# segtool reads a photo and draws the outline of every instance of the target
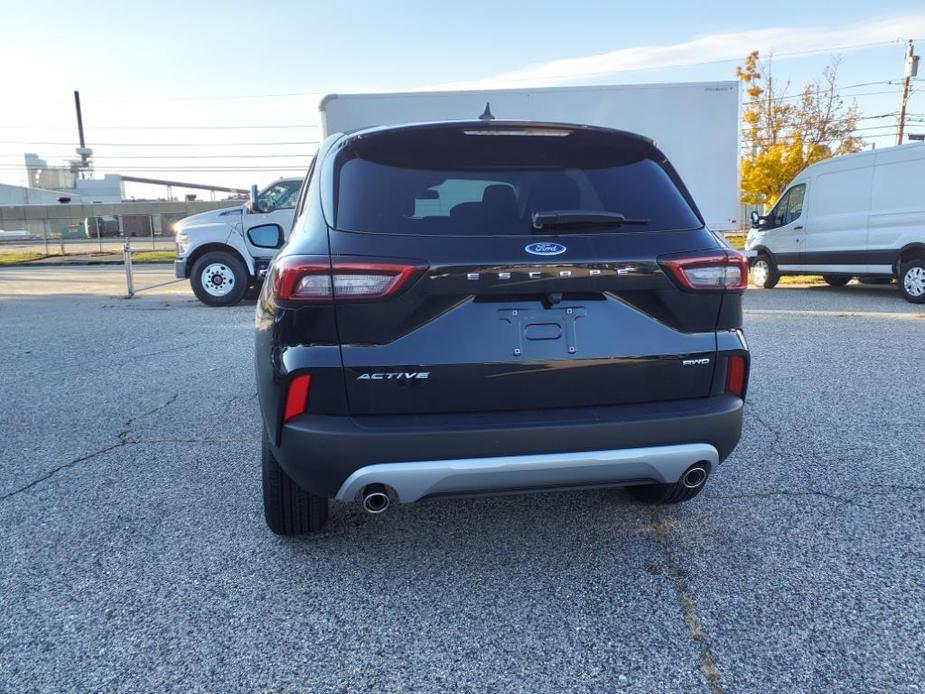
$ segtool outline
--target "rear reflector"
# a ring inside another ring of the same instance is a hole
[[[745,377],[746,371],[745,367],[746,365],[745,356],[733,355],[728,358],[727,368],[726,391],[740,397],[744,397]]]
[[[285,423],[306,411],[311,378],[310,375],[303,374],[294,377],[290,382],[287,392],[283,420]]]
[[[274,266],[273,286],[275,298],[284,301],[329,301],[334,297],[348,299],[377,299],[393,294],[406,284],[418,269],[415,265],[371,263],[334,262],[332,266],[302,260],[297,257],[281,258]]]
[[[698,291],[721,291],[726,290],[741,291],[747,287],[748,263],[745,256],[735,251],[730,251],[725,253],[706,256],[660,259],[662,265],[683,288]]]

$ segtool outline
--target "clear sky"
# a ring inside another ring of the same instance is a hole
[[[0,182],[25,183],[22,152],[33,151],[54,163],[72,155],[76,140],[71,90],[81,89],[88,145],[95,149],[97,170],[245,187],[305,168],[318,136],[317,100],[323,93],[445,87],[537,86],[734,79],[735,66],[750,49],[776,52],[775,79],[792,81],[794,91],[818,74],[836,53],[842,56],[840,82],[861,106],[865,138],[879,146],[891,145],[894,119],[872,117],[897,111],[905,39],[917,39],[917,53],[925,53],[925,4],[922,0],[879,4],[849,0],[792,3],[555,1],[377,2],[242,2],[188,1],[137,2],[97,0],[66,4],[0,0],[0,56],[4,77],[0,101]],[[925,132],[925,64],[908,107]],[[154,195],[158,191],[137,185],[126,187],[129,195]]]

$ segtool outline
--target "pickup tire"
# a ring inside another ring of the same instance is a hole
[[[752,276],[752,282],[757,286],[768,289],[775,287],[779,283],[780,276],[775,263],[767,253],[760,252],[752,264],[751,272]]]
[[[917,259],[903,264],[900,268],[898,279],[898,284],[900,291],[905,299],[910,303],[921,304],[925,303],[925,260],[919,260]]]
[[[321,530],[327,522],[328,514],[328,499],[309,493],[297,485],[285,472],[272,454],[265,430],[262,439],[262,481],[265,519],[268,526],[273,533],[284,536],[295,536]]]
[[[842,287],[848,284],[848,282],[852,279],[850,276],[840,275],[823,274],[822,277],[825,282],[830,286],[835,287]]]
[[[190,284],[198,299],[208,306],[232,306],[240,302],[248,289],[248,275],[245,267],[241,260],[233,254],[221,251],[212,251],[205,254],[196,260],[190,273]]]

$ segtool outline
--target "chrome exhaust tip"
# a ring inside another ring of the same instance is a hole
[[[688,469],[684,474],[681,479],[683,486],[690,489],[694,489],[698,488],[704,484],[707,478],[708,473],[705,467],[699,464]]]
[[[391,501],[385,486],[380,484],[369,485],[363,490],[362,497],[363,508],[370,514],[379,514],[384,512],[389,508]]]

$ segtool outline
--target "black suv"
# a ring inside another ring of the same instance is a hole
[[[477,121],[375,128],[326,138],[302,187],[291,238],[273,263],[257,306],[256,368],[263,423],[263,483],[266,521],[273,531],[287,536],[319,529],[327,518],[328,500],[359,501],[371,512],[433,496],[626,485],[638,497],[655,504],[691,499],[738,442],[749,366],[740,305],[747,274],[746,259],[710,232],[676,171],[650,140],[635,134],[596,127],[526,122]]]

